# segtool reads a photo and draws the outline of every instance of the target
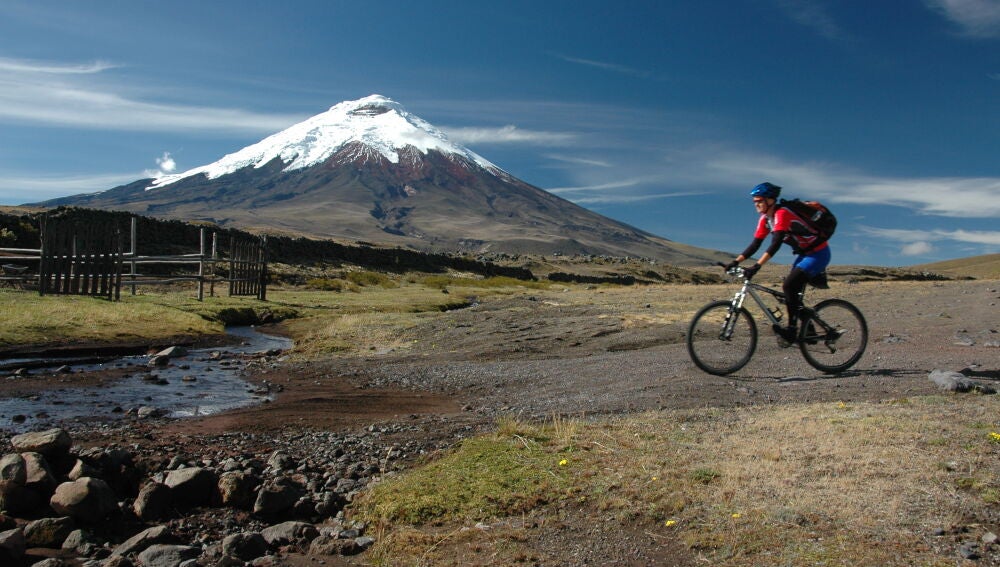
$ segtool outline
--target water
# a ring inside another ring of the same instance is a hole
[[[235,408],[248,406],[269,399],[268,394],[255,388],[243,379],[246,361],[239,355],[289,349],[293,345],[289,339],[259,333],[250,327],[232,327],[226,333],[241,340],[237,345],[189,350],[186,355],[171,359],[167,367],[148,368],[149,356],[125,356],[110,362],[72,365],[73,372],[121,368],[129,370],[126,378],[98,387],[74,387],[44,390],[28,398],[0,399],[0,430],[18,432],[53,426],[64,420],[116,419],[124,416],[127,410],[143,407],[154,408],[168,416],[181,418],[208,415]],[[6,380],[31,380],[31,375],[24,377],[0,377]],[[52,373],[51,369],[33,370],[31,374]],[[66,363],[53,358],[53,368]],[[15,416],[26,416],[24,422],[15,422]],[[2,360],[7,368],[14,360]],[[212,353],[220,353],[221,357],[215,358]]]

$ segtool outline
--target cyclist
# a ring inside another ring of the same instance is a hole
[[[757,252],[768,234],[772,235],[771,243],[755,264],[744,269],[745,278],[750,279],[776,254],[783,242],[790,244],[796,255],[792,268],[784,280],[783,287],[788,314],[788,327],[775,326],[775,330],[786,343],[791,344],[796,338],[796,326],[802,305],[801,294],[809,281],[822,275],[830,261],[831,253],[827,242],[816,243],[819,238],[809,224],[792,211],[778,204],[781,187],[765,182],[757,185],[750,192],[756,209],[760,216],[753,240],[739,256],[727,265],[727,269],[734,268]]]

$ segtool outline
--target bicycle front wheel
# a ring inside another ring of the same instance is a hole
[[[690,325],[686,339],[688,351],[692,360],[699,368],[708,373],[721,376],[737,371],[748,363],[756,348],[758,334],[755,322],[744,307],[732,312],[732,302],[720,300],[706,305],[695,315]]]
[[[818,304],[803,318],[799,338],[800,349],[807,362],[816,369],[832,374],[842,372],[854,365],[862,356],[866,348],[868,339],[868,328],[864,315],[852,304],[842,299],[828,299]]]

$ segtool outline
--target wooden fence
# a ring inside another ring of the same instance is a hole
[[[229,273],[227,279],[215,276],[215,264],[227,262],[218,254],[217,235],[212,233],[210,250],[205,229],[200,229],[200,249],[196,253],[152,256],[139,254],[136,218],[132,218],[128,252],[123,251],[123,236],[117,225],[111,222],[72,223],[63,219],[41,219],[41,245],[39,249],[0,248],[0,281],[21,288],[37,287],[40,294],[65,294],[98,296],[118,301],[122,285],[129,286],[134,296],[140,285],[162,285],[188,281],[198,283],[198,300],[203,300],[206,284],[212,297],[216,282],[228,282],[230,296],[253,296],[266,301],[267,273],[266,237],[258,239],[231,238],[228,255]],[[173,270],[164,273],[163,266],[182,266],[197,267],[196,271],[180,272]]]

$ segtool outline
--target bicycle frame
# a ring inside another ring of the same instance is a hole
[[[744,280],[743,286],[734,296],[732,301],[733,307],[732,312],[738,311],[743,305],[747,296],[751,297],[773,326],[780,324],[780,319],[775,316],[762,297],[758,292],[766,293],[775,297],[781,304],[785,304],[785,294],[780,291],[756,284],[749,280]]]

